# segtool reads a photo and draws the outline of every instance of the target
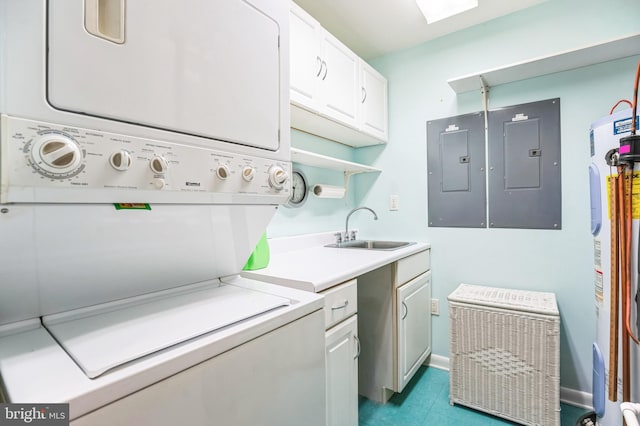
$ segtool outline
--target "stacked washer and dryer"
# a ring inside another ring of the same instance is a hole
[[[167,0],[0,0],[0,402],[15,404],[69,403],[71,425],[324,424],[324,326],[321,296],[241,278],[238,274],[277,208],[289,198],[290,159],[288,77],[288,3],[281,0],[192,0],[179,2]]]

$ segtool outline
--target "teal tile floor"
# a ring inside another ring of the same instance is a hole
[[[401,394],[395,394],[387,404],[381,405],[361,397],[359,401],[359,426],[484,426],[515,425],[515,423],[461,406],[449,404],[449,372],[431,367],[422,366]],[[578,418],[589,410],[561,403],[561,426],[574,426]]]

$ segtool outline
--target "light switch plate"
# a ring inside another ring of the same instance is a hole
[[[389,204],[389,210],[391,211],[395,211],[399,210],[399,199],[398,195],[390,195]]]

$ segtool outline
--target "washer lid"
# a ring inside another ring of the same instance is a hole
[[[95,378],[109,370],[144,356],[218,329],[290,304],[289,299],[230,285],[221,285],[217,280],[215,284],[197,285],[186,289],[172,290],[153,295],[148,295],[43,317],[43,324],[66,351],[82,369],[89,378]]]

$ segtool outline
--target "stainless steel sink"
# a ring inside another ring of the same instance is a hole
[[[324,247],[343,248],[365,249],[372,250],[393,250],[408,246],[408,245],[415,244],[415,242],[382,241],[380,240],[353,240],[340,243],[327,245]]]

